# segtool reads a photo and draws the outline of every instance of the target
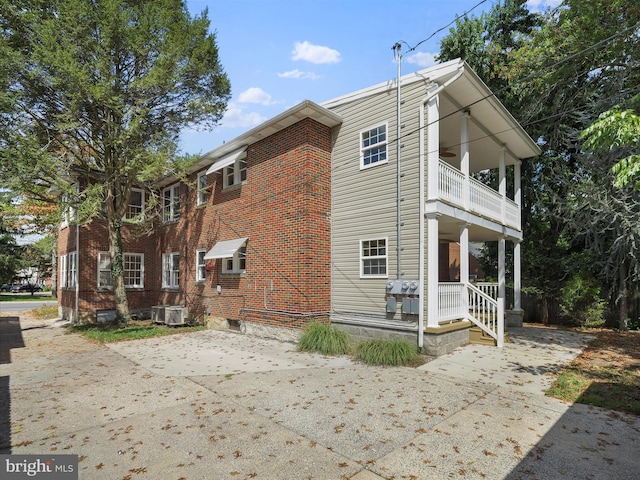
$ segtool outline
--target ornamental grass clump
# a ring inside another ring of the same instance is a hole
[[[405,341],[397,340],[373,339],[357,344],[354,357],[360,361],[368,365],[391,366],[398,366],[415,365],[419,359],[417,348]]]
[[[349,352],[350,344],[349,337],[347,333],[328,324],[314,322],[307,325],[304,329],[298,344],[298,350],[305,351],[318,352],[327,355],[343,355]]]

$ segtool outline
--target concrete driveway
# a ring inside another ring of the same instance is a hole
[[[510,332],[513,340],[502,349],[471,345],[416,369],[367,367],[344,358],[329,358],[297,352],[294,345],[226,332],[208,331],[101,346],[66,332],[55,323],[0,318],[2,364],[0,368],[1,453],[72,453],[80,456],[80,479],[380,479],[504,478],[513,479],[637,479],[640,424],[638,417],[580,405],[568,405],[541,394],[558,370],[580,352],[590,338],[580,334],[527,327]]]

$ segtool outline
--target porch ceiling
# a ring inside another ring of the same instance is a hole
[[[446,240],[459,243],[461,227],[466,223],[468,225],[469,241],[474,242],[496,241],[501,237],[506,236],[512,239],[517,238],[522,240],[522,233],[511,229],[508,229],[489,220],[483,221],[476,218],[473,223],[467,223],[459,219],[444,215],[439,217],[438,226],[438,235],[440,240]]]
[[[469,72],[454,82],[441,94],[440,111],[441,115],[440,128],[440,147],[445,147],[457,156],[443,159],[456,168],[460,168],[460,136],[462,120],[466,110],[470,110],[469,134],[470,170],[474,172],[489,169],[499,168],[499,150],[504,146],[507,152],[506,159],[507,165],[512,165],[520,159],[528,158],[539,154],[538,147],[503,106],[489,91],[479,78]]]

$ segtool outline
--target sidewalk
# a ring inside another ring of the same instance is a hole
[[[640,424],[639,418],[581,405],[567,405],[542,394],[555,372],[579,353],[587,340],[582,334],[530,328],[509,331],[513,342],[501,349],[471,345],[416,369],[367,367],[345,358],[329,358],[297,352],[294,345],[218,331],[208,331],[101,346],[67,334],[53,322],[35,324],[21,320],[21,331],[11,330],[7,318],[0,318],[1,350],[7,352],[0,367],[0,408],[6,421],[0,427],[1,453],[71,453],[80,455],[80,479],[345,479],[411,478],[608,479],[637,478]]]

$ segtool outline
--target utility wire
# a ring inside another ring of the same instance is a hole
[[[517,80],[512,84],[507,85],[499,89],[452,112],[429,123],[424,125],[425,128],[462,111],[464,111],[477,104],[511,88],[514,84],[523,83],[542,75],[542,73],[558,66],[604,44],[609,42],[614,39],[623,35],[632,30],[640,28],[640,22],[637,23],[606,38],[575,53],[561,59],[545,67],[540,71],[536,71],[524,77]],[[390,144],[403,139],[420,131],[420,127],[404,135],[401,138],[388,141]]]
[[[395,49],[398,44],[402,43],[406,45],[410,48],[406,53],[416,50],[420,45],[428,41],[440,32],[447,28],[457,21],[460,18],[465,17],[469,13],[488,0],[481,0],[477,4],[467,11],[462,14],[455,17],[451,22],[435,31],[428,37],[422,40],[412,47],[406,42],[402,40],[396,43],[391,49]]]

